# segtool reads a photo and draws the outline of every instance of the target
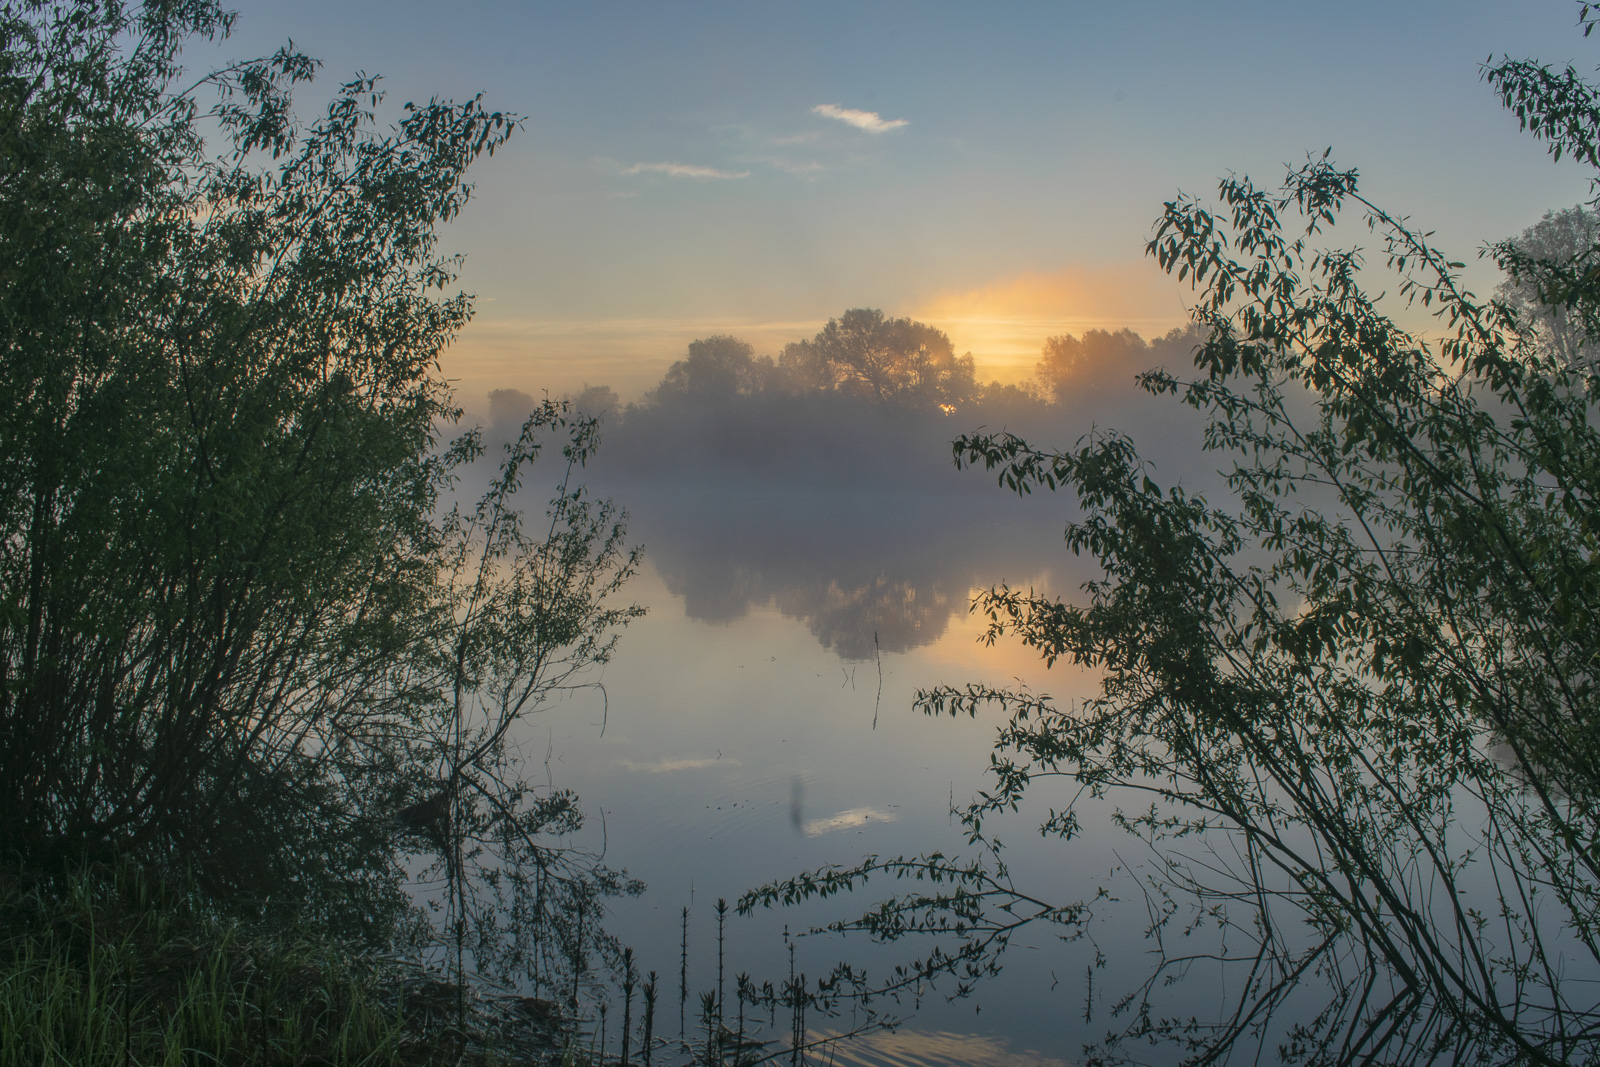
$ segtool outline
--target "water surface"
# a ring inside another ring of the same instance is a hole
[[[971,682],[1030,686],[1066,704],[1093,692],[1094,678],[1067,665],[1046,671],[1036,656],[1011,640],[985,645],[986,620],[968,611],[972,594],[997,583],[1070,593],[1089,575],[1061,544],[1065,512],[1056,500],[996,500],[980,513],[963,499],[875,494],[651,494],[636,490],[625,499],[647,562],[628,592],[650,612],[627,630],[598,692],[583,692],[529,725],[525,745],[548,760],[553,784],[575,789],[602,824],[606,860],[649,883],[644,897],[615,905],[607,927],[636,951],[641,970],[660,973],[667,1034],[676,1035],[681,907],[690,906],[690,1021],[700,993],[715,986],[715,900],[733,900],[752,886],[828,864],[854,864],[866,856],[971,851],[950,811],[981,790],[999,717],[933,720],[912,709],[917,688]],[[1041,929],[1014,942],[1005,972],[966,999],[945,1000],[953,985],[884,1011],[908,1018],[900,1032],[853,1043],[838,1063],[1044,1063],[1068,1059],[1103,1023],[1085,1024],[1085,970],[1093,945],[1060,943]],[[998,827],[1019,883],[1065,901],[1088,896],[1118,861],[1112,847],[1127,843],[1105,834],[1067,844],[1041,840],[1027,812]],[[783,932],[853,915],[900,887],[891,883],[811,905],[728,920],[726,973],[776,981],[788,974]],[[832,935],[802,939],[795,958],[812,975],[846,958],[878,974],[927,944],[884,947]],[[782,1018],[768,1037],[788,1032]]]

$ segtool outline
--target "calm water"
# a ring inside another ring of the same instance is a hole
[[[642,898],[612,902],[606,928],[635,951],[638,970],[660,975],[657,1035],[677,1037],[680,909],[690,908],[687,1029],[694,1036],[700,994],[716,988],[715,902],[826,865],[853,866],[869,855],[973,854],[951,812],[990,784],[986,771],[1001,716],[993,710],[975,720],[928,719],[912,707],[917,689],[974,682],[1033,688],[1065,708],[1096,693],[1096,677],[1063,664],[1051,669],[1013,640],[984,644],[986,620],[968,612],[972,595],[1001,582],[1071,599],[1094,574],[1061,543],[1067,501],[1045,494],[1022,500],[993,487],[944,496],[751,490],[714,493],[626,483],[595,486],[630,510],[630,540],[645,547],[645,564],[625,592],[650,612],[627,629],[597,688],[575,693],[527,722],[521,741],[530,759],[546,758],[551,785],[575,790],[592,816],[583,842],[649,885]],[[1138,888],[1157,860],[1138,840],[1112,827],[1110,807],[1080,809],[1084,833],[1069,843],[1038,836],[1039,816],[1070,801],[1068,787],[1035,782],[1023,812],[984,823],[1000,839],[1017,888],[1055,905],[1094,900],[1087,939],[1062,942],[1059,928],[1029,928],[1014,936],[1001,974],[952,1001],[953,983],[925,991],[915,1002],[877,1005],[905,1022],[897,1032],[856,1040],[812,1061],[876,1066],[1072,1064],[1087,1044],[1129,1024],[1109,1009],[1154,972],[1158,957],[1146,930],[1157,907]],[[909,884],[891,881],[794,908],[729,918],[726,947],[729,1000],[738,973],[778,985],[789,971],[784,934],[854,917]],[[795,966],[814,978],[845,959],[878,979],[931,948],[930,942],[876,945],[860,935],[800,937]],[[1167,1018],[1221,1020],[1241,993],[1227,972],[1196,967],[1180,985],[1154,993],[1156,1011]],[[1168,449],[1164,480],[1204,490],[1215,485],[1208,457],[1191,447]],[[1317,1014],[1326,994],[1307,982],[1272,1027]],[[1462,875],[1462,888],[1489,908],[1499,899],[1487,866]],[[1579,953],[1570,960],[1573,981],[1600,981],[1594,961]],[[1215,952],[1206,929],[1173,954]],[[1190,863],[1209,864],[1204,842],[1184,841]],[[813,1032],[850,1026],[850,1016],[812,1020]],[[783,1042],[789,1022],[781,1018],[756,1036]],[[1465,795],[1457,815],[1470,831],[1476,809]],[[1166,1047],[1144,1050],[1154,1063],[1180,1058]]]
[[[1016,643],[982,644],[984,622],[967,611],[971,594],[1000,581],[1070,594],[1087,575],[1061,544],[1062,505],[1047,498],[1013,501],[996,492],[978,517],[971,500],[873,496],[668,496],[612,489],[632,510],[631,530],[648,561],[630,592],[650,613],[628,629],[598,692],[580,693],[530,724],[524,740],[531,754],[548,753],[553,784],[577,790],[603,836],[606,860],[649,883],[643,898],[616,903],[607,925],[661,981],[665,1033],[676,1036],[681,907],[690,906],[690,1026],[700,992],[715,987],[714,903],[758,884],[828,864],[854,864],[869,854],[970,853],[949,810],[981,789],[998,718],[933,720],[912,709],[914,690],[942,683],[1025,683],[1066,703],[1093,691],[1093,678],[1068,666],[1050,670]],[[836,1063],[1023,1063],[1067,1062],[1107,1020],[1085,1024],[1085,968],[1095,947],[1061,943],[1043,928],[1014,942],[1004,974],[966,999],[948,1003],[938,990],[886,1012],[908,1018],[903,1029],[838,1050]],[[1041,841],[1027,812],[996,825],[1019,886],[1064,902],[1089,896],[1130,842],[1107,832],[1068,844]],[[895,889],[893,882],[800,908],[728,920],[728,973],[778,981],[788,972],[781,932],[853,915]],[[842,957],[881,975],[914,946],[878,947],[859,936],[802,938],[797,965],[814,976]],[[1095,938],[1120,941],[1117,964],[1141,961],[1137,920],[1107,907]],[[783,1018],[764,1037],[787,1033]]]

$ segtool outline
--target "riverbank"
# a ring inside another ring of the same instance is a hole
[[[47,882],[0,876],[0,1067],[39,1067],[45,1065],[144,1067],[205,1063],[257,1065],[322,1064],[358,1067],[422,1067],[433,1064],[526,1062],[559,1058],[567,1026],[554,1005],[519,997],[490,998],[469,991],[463,1029],[455,987],[403,959],[341,940],[311,925],[256,925],[210,913],[202,901],[145,875],[94,871]]]

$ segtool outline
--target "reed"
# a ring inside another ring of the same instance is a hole
[[[333,1063],[356,1065],[413,1064],[429,1058],[402,1025],[402,1006],[387,975],[396,964],[304,930],[254,931],[235,921],[208,915],[198,903],[125,874],[111,877],[83,875],[50,884],[0,880],[0,1067],[96,1067],[172,1067],[199,1062],[242,1064]]]
[[[517,996],[487,997],[475,989],[463,1028],[457,986],[396,957],[334,937],[315,924],[267,926],[220,915],[202,896],[120,866],[49,880],[26,881],[0,871],[0,1067],[185,1067],[205,1063],[263,1067],[336,1064],[343,1067],[421,1067],[541,1062],[561,1057],[560,1025],[545,1002]]]

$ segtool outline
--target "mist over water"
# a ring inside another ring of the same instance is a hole
[[[784,514],[733,515],[702,500],[690,523],[677,524],[671,508],[640,507],[632,525],[647,546],[646,567],[632,590],[651,613],[631,627],[606,675],[603,708],[591,692],[530,727],[530,749],[552,751],[554,783],[577,790],[591,811],[603,812],[606,858],[648,882],[642,899],[615,905],[607,926],[676,992],[681,907],[690,906],[690,1002],[714,981],[712,904],[762,883],[830,863],[853,864],[869,853],[960,852],[963,842],[947,811],[979,787],[994,723],[927,720],[910,708],[915,688],[947,681],[1012,681],[1026,658],[982,647],[965,603],[976,575],[1053,584],[1043,551],[1056,533],[1038,523],[1007,546],[995,543],[987,568],[978,549],[985,531],[921,526],[905,515],[849,516],[836,525],[814,510],[782,538]],[[786,963],[782,933],[853,914],[890,889],[730,922],[727,966],[760,979],[780,979]],[[916,1017],[928,1026],[995,1036],[1023,1025],[984,992],[975,1001],[950,1006],[931,994]],[[810,938],[800,944],[800,968],[815,976],[842,958],[880,974],[904,956],[904,946],[877,950],[865,939]],[[901,556],[887,537],[911,527],[939,535]],[[1019,970],[1019,984],[1001,989],[1012,1000],[1037,984]],[[966,551],[941,568],[934,553],[943,545]],[[709,527],[728,536],[702,537]]]
[[[1005,582],[1026,584],[1060,564],[1060,522],[1046,509],[1002,508],[1011,514],[972,514],[958,497],[804,493],[767,497],[635,495],[636,528],[655,534],[646,545],[653,568],[689,620],[732,625],[763,607],[804,623],[821,648],[847,662],[871,660],[878,653],[905,652],[944,638],[953,619],[968,615],[971,590]]]
[[[1128,362],[1094,373],[1080,367],[1081,389],[1052,403],[1014,393],[977,399],[953,412],[877,405],[859,397],[737,393],[621,406],[599,389],[577,399],[602,408],[602,449],[584,472],[589,491],[626,507],[630,542],[644,547],[642,572],[624,592],[650,612],[627,629],[598,691],[583,692],[527,725],[526,752],[545,755],[551,783],[581,795],[607,861],[648,883],[642,899],[615,903],[606,926],[660,977],[668,1033],[675,1033],[682,910],[690,907],[689,1027],[699,993],[715,984],[714,902],[828,864],[851,865],[870,855],[965,854],[969,849],[951,812],[983,788],[998,718],[930,720],[912,708],[916,690],[942,684],[1026,685],[1068,706],[1095,693],[1095,677],[1065,664],[1047,672],[1036,655],[1008,638],[986,645],[987,618],[970,610],[974,594],[1001,584],[1071,599],[1097,571],[1065,549],[1062,529],[1079,514],[1066,496],[1017,496],[984,470],[957,470],[949,443],[962,432],[1007,430],[1041,447],[1071,447],[1086,434],[1123,430],[1135,437],[1159,478],[1191,487],[1216,480],[1198,448],[1199,420],[1174,400],[1141,392]],[[853,1042],[837,1063],[1068,1063],[1095,1033],[1084,1021],[1089,945],[1062,945],[1042,929],[1019,936],[1003,973],[962,1000],[946,1001],[955,984],[880,1009],[910,1020],[902,1031]],[[1065,902],[1089,898],[1120,862],[1109,827],[1066,846],[1037,838],[1034,812],[1023,811],[1003,837],[1012,870]],[[729,920],[726,971],[776,982],[788,967],[784,934],[852,916],[899,887],[887,883],[841,898]],[[876,946],[864,937],[798,938],[797,965],[814,977],[842,959],[880,976],[929,945]],[[487,433],[491,450],[513,432],[523,399],[501,392]],[[1140,919],[1110,907],[1096,931],[1102,942],[1137,941]],[[1124,951],[1114,970],[1136,982],[1140,955]],[[815,1026],[847,1028],[848,1020],[818,1019]]]

